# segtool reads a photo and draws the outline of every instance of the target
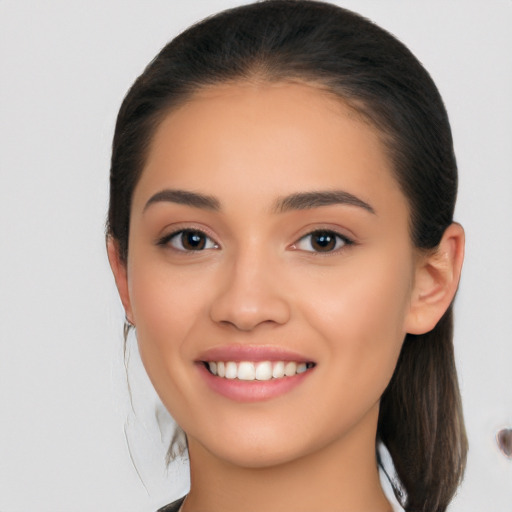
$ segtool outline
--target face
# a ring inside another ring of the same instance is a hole
[[[393,373],[410,318],[416,259],[409,235],[408,204],[397,184],[377,132],[338,100],[311,86],[281,83],[224,85],[205,90],[168,115],[156,132],[142,176],[133,195],[127,264],[120,288],[129,319],[136,325],[138,342],[145,367],[161,399],[188,436],[191,446],[200,445],[215,457],[246,467],[277,464],[313,453],[363,431],[375,438],[379,399]]]

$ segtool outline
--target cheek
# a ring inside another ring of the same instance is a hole
[[[129,278],[130,295],[140,354],[147,372],[157,390],[163,387],[175,386],[170,380],[179,381],[179,376],[186,370],[182,361],[187,361],[192,364],[185,356],[187,339],[194,335],[198,319],[204,315],[205,301],[201,300],[205,295],[205,280],[191,278],[190,273],[170,270],[168,265],[153,261],[149,264],[138,264],[139,261],[134,254],[132,269]]]
[[[340,373],[347,375],[349,381],[362,385],[380,382],[379,386],[386,386],[394,370],[405,335],[404,324],[410,298],[412,282],[412,263],[404,258],[385,258],[381,255],[380,259],[370,257],[349,263],[343,271],[333,272],[332,276],[326,276],[323,295],[316,292],[315,307],[309,310],[309,321],[327,342],[328,357],[338,362]],[[308,303],[303,306],[307,312]]]
[[[143,330],[152,334],[153,342],[179,339],[185,329],[189,329],[193,321],[204,306],[204,299],[209,288],[205,273],[199,273],[188,267],[178,268],[171,265],[165,260],[165,256],[156,257],[143,251],[139,254],[136,251],[129,263],[129,292],[136,324],[138,331]]]

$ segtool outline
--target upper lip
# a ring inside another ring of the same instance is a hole
[[[229,361],[237,362],[246,361],[256,362],[261,361],[292,361],[300,363],[315,362],[310,358],[306,357],[297,352],[281,347],[266,345],[239,345],[236,344],[232,345],[217,346],[206,350],[200,354],[197,360],[202,362]]]

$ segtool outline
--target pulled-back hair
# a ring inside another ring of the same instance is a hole
[[[427,72],[407,48],[389,33],[357,14],[327,3],[303,0],[269,0],[224,11],[191,27],[165,46],[131,87],[120,109],[113,142],[107,234],[117,242],[122,260],[127,258],[130,211],[133,192],[142,172],[152,137],[160,122],[169,111],[187,101],[199,90],[222,83],[259,80],[265,82],[294,81],[316,85],[350,106],[377,129],[391,162],[395,177],[408,201],[412,242],[418,249],[429,251],[437,247],[446,228],[452,223],[457,189],[457,171],[448,117],[438,90]],[[452,306],[434,329],[425,335],[407,335],[393,376],[381,399],[377,436],[390,451],[401,486],[395,485],[395,492],[408,512],[441,512],[445,510],[462,478],[466,459],[467,445],[453,351]]]

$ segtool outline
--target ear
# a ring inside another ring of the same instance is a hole
[[[445,231],[439,245],[435,250],[419,257],[416,268],[415,277],[410,307],[405,324],[405,332],[412,334],[423,334],[433,329],[446,311],[452,302],[458,287],[464,255],[464,248],[465,240],[464,231],[461,225],[453,223]]]
[[[119,245],[117,241],[110,236],[107,236],[107,250],[109,262],[112,270],[120,298],[124,307],[127,321],[134,325],[133,317],[129,293],[128,285],[127,266],[125,261],[120,257]]]

